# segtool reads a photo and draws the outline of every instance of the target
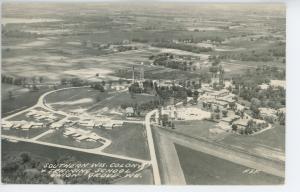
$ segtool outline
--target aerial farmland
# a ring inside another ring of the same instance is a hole
[[[285,179],[285,125],[286,103],[285,7],[280,4],[208,4],[186,3],[117,3],[76,3],[71,6],[67,3],[28,3],[24,4],[6,3],[2,4],[2,65],[1,102],[2,182],[13,184],[135,184],[160,185],[256,185],[283,184]]]

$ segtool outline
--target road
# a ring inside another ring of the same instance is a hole
[[[165,128],[160,128],[158,127],[154,130],[158,132],[163,136],[172,140],[173,142],[207,154],[236,163],[242,165],[262,171],[269,174],[281,177],[285,177],[285,169],[284,162],[280,162],[258,156],[254,156],[245,152],[241,151],[234,150],[216,143],[207,141],[203,139],[198,139],[178,133],[172,131]]]
[[[147,114],[145,118],[145,128],[146,128],[148,144],[150,153],[151,161],[152,166],[153,170],[154,184],[157,185],[161,185],[161,180],[158,166],[155,149],[153,139],[152,133],[150,120],[151,116],[155,114],[155,113],[159,111],[157,109],[147,113]]]
[[[64,116],[67,116],[67,113],[60,111],[56,111],[54,110],[46,104],[45,105],[44,99],[46,96],[52,93],[59,91],[70,89],[82,88],[84,87],[66,87],[68,88],[64,88],[50,91],[43,94],[39,97],[37,104],[36,104],[33,106],[24,110],[18,112],[8,116],[4,118],[1,119],[6,120],[10,118],[14,117],[31,110],[37,107],[40,107],[50,111],[54,113],[60,114]],[[88,86],[83,86],[86,87],[90,87]]]
[[[161,179],[163,184],[174,185],[186,185],[186,182],[184,174],[181,167],[177,152],[174,143],[173,139],[168,137],[167,136],[160,133],[155,129],[154,131],[153,129],[153,135],[154,135],[157,148],[157,152],[160,171],[161,175]]]
[[[98,148],[90,149],[85,149],[74,147],[45,142],[39,141],[37,139],[51,132],[53,130],[49,130],[31,139],[19,138],[19,137],[3,135],[2,133],[1,137],[7,139],[34,143],[38,144],[51,146],[55,147],[68,149],[72,150],[101,155],[128,160],[134,161],[137,162],[142,163],[142,168],[146,167],[144,166],[149,166],[152,162],[130,157],[120,155],[110,154],[102,152],[102,150],[111,144],[111,141],[107,139],[104,140],[108,141],[104,143],[104,145]],[[51,91],[47,92],[40,96],[40,97],[35,105],[31,107],[3,118],[3,120],[6,120],[19,115],[23,113],[27,112],[37,107],[39,107],[58,114],[65,116],[62,120],[63,120],[71,115],[62,111],[57,111],[53,109],[45,103],[45,97],[50,94],[56,92],[69,89],[74,89],[88,87],[90,86],[84,86],[82,87],[69,87]],[[143,123],[140,121],[133,121],[136,123]]]
[[[86,149],[62,145],[51,143],[40,141],[35,140],[31,139],[21,138],[13,136],[2,135],[1,137],[7,139],[11,140],[27,142],[43,145],[50,146],[54,147],[67,149],[77,151],[94,154],[107,156],[121,159],[134,161],[140,163],[145,166],[149,164],[150,162],[145,160],[134,158],[129,157],[120,155],[106,153],[96,149],[98,149],[99,148],[91,149]]]

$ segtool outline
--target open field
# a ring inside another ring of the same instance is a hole
[[[6,130],[2,129],[1,132],[1,134],[6,135],[19,137],[24,138],[32,138],[37,136],[49,130],[48,128],[37,128],[26,130],[24,130],[12,128],[10,130]]]
[[[212,156],[208,154],[193,150],[183,146],[175,144],[181,166],[183,170],[187,184],[213,185],[230,185],[234,184],[243,185],[255,185],[278,184],[283,184],[284,180],[283,178],[264,173],[265,172],[258,172],[254,174],[248,173],[244,171],[250,168],[237,164]]]
[[[285,160],[285,127],[277,124],[273,124],[274,128],[271,129],[259,134],[250,136],[240,135],[234,135],[230,134],[226,136],[223,140],[219,141],[221,143],[234,146],[234,147],[266,156],[283,161]]]
[[[189,136],[197,138],[204,138],[202,137],[209,138],[210,136],[209,129],[215,128],[216,127],[216,123],[210,121],[204,120],[193,120],[189,121],[175,121],[175,128],[173,131]]]
[[[30,107],[36,104],[39,98],[42,94],[51,90],[51,89],[45,87],[38,90],[39,91],[34,91],[24,92],[21,94],[20,94],[13,99],[7,99],[1,98],[2,103],[1,108],[2,106],[2,117],[4,117],[25,109]]]
[[[247,48],[259,47],[265,50],[269,49],[271,45],[279,40],[284,40],[284,30],[280,27],[285,24],[284,15],[280,9],[276,9],[276,18],[270,17],[275,13],[267,11],[261,15],[253,16],[249,8],[243,9],[233,6],[232,9],[238,9],[235,16],[229,14],[231,10],[225,10],[219,6],[207,6],[192,4],[184,5],[184,11],[181,6],[164,4],[159,12],[154,12],[159,4],[147,5],[137,4],[139,10],[125,3],[121,7],[110,4],[101,4],[94,5],[75,5],[71,8],[65,4],[60,4],[59,8],[65,10],[66,16],[54,10],[57,5],[39,6],[40,10],[46,10],[44,15],[35,11],[36,6],[25,5],[26,10],[32,10],[31,14],[18,11],[18,7],[8,4],[3,5],[4,29],[3,37],[2,66],[3,72],[16,76],[30,77],[34,75],[43,76],[50,81],[58,81],[63,77],[79,77],[79,73],[72,73],[77,70],[101,69],[111,71],[112,74],[120,69],[127,69],[134,65],[138,65],[142,62],[149,62],[148,56],[163,52],[183,53],[181,50],[150,47],[154,42],[179,40],[194,40],[189,44],[200,45],[204,40],[204,44],[208,44],[220,50],[229,49],[231,53]],[[88,43],[105,44],[117,44],[125,40],[130,42],[124,45],[138,46],[138,50],[119,52],[103,49]],[[205,41],[214,39],[224,40],[222,44]],[[201,18],[194,18],[193,13],[201,14]],[[270,31],[276,31],[273,37],[268,36]],[[252,6],[260,13],[262,7]],[[104,79],[117,78],[113,76],[103,76]],[[183,15],[174,10],[179,8]],[[94,75],[92,70],[88,76]],[[79,10],[83,15],[77,15]],[[193,54],[188,51],[184,54]],[[158,75],[151,78],[159,78]],[[256,31],[259,26],[260,32]],[[255,39],[250,42],[250,38]],[[241,61],[242,66],[245,61]],[[69,14],[74,15],[70,18]]]
[[[144,103],[158,99],[156,96],[148,94],[134,94],[133,99],[131,96],[128,91],[125,92],[117,93],[106,99],[97,103],[86,111],[93,113],[96,112],[100,112],[106,114],[112,112],[110,111],[116,109],[118,110],[119,109],[121,104],[132,104],[134,105],[135,103],[139,104]]]
[[[273,128],[256,135],[238,135],[231,132],[211,133],[210,129],[217,127],[214,121],[200,120],[200,112],[196,112],[188,107],[202,95],[207,94],[206,106],[214,111],[213,119],[231,111],[224,111],[222,106],[234,104],[245,104],[249,109],[241,112],[238,106],[235,112],[240,116],[250,113],[259,118],[258,107],[285,108],[285,89],[258,90],[261,83],[271,84],[268,80],[285,80],[286,54],[286,7],[282,4],[241,4],[237,3],[221,4],[207,4],[191,2],[179,3],[171,2],[124,2],[72,3],[30,3],[18,4],[8,1],[2,5],[2,67],[2,117],[6,117],[36,104],[40,96],[49,91],[54,91],[38,103],[41,111],[50,111],[55,117],[46,118],[47,114],[32,114],[37,118],[26,117],[26,113],[22,112],[7,120],[38,122],[43,123],[44,128],[24,130],[18,129],[2,130],[2,163],[5,167],[4,183],[45,183],[54,182],[40,168],[47,163],[104,163],[106,168],[122,169],[121,164],[129,164],[128,172],[140,171],[139,178],[122,178],[126,171],[114,178],[63,178],[63,183],[94,184],[209,184],[222,185],[231,184],[242,185],[284,184],[285,171],[285,126],[274,124]],[[158,113],[160,107],[167,107],[178,102],[190,113],[175,112],[182,120],[170,121],[170,127],[161,127],[151,121],[154,117],[164,124],[172,115]],[[227,90],[241,98],[236,101],[234,95],[228,95],[223,83],[229,84],[230,79],[233,86]],[[37,172],[37,176],[32,179],[26,175],[28,170]],[[31,159],[22,159],[21,152],[32,154]],[[26,129],[34,124],[14,125]],[[246,134],[254,127],[248,121]],[[52,122],[58,122],[51,127],[60,127],[59,130],[49,129]],[[68,128],[69,134],[80,132],[71,136],[63,136]],[[286,117],[281,114],[277,115],[281,122]],[[89,131],[98,135],[87,135]],[[208,84],[213,90],[207,89]],[[121,120],[124,124],[119,126]],[[102,87],[95,83],[101,83]]]
[[[40,162],[42,166],[50,162],[54,163],[57,162],[61,162],[65,163],[67,159],[71,163],[105,163],[109,166],[112,164],[116,164],[118,165],[131,163],[137,165],[140,164],[132,161],[119,159],[111,157],[86,153],[65,149],[53,147],[25,142],[19,142],[15,143],[7,141],[2,139],[2,146],[1,144],[2,150],[2,157],[6,156],[10,156],[22,153],[27,152],[33,156],[43,157],[42,161]],[[86,184],[90,183],[95,184],[111,183],[114,179],[109,179],[105,178],[96,178],[88,179],[87,176],[80,176],[82,177],[68,179],[67,177],[64,181],[69,183],[78,184],[78,180],[82,184]],[[131,172],[138,170],[138,167],[130,167],[129,170]],[[114,178],[117,179],[125,175],[125,173],[121,173],[120,175]],[[4,158],[2,158],[2,165],[8,163],[3,161]],[[113,168],[118,170],[123,169],[120,167]],[[3,175],[2,173],[2,178],[9,176],[10,175]],[[22,183],[20,181],[15,183]]]
[[[63,136],[63,129],[59,129],[61,130],[56,130],[52,133],[50,133],[38,139],[40,141],[42,141],[57,144],[61,145],[65,145],[73,147],[84,148],[88,149],[100,147],[103,145],[101,142],[96,142],[84,140],[80,141],[80,142],[75,140],[72,136],[68,136],[68,137]]]
[[[13,97],[17,97],[20,96],[25,93],[29,92],[29,89],[28,88],[24,88],[20,86],[14,85],[3,83],[1,85],[1,99],[4,100],[8,100],[9,98],[9,92],[11,91],[13,95]]]
[[[127,123],[123,123],[125,124],[121,127],[116,127],[111,130],[96,129],[92,130],[99,135],[108,139],[112,140],[112,144],[106,148],[105,147],[104,152],[115,154],[123,155],[147,160],[150,158],[149,153],[146,132],[144,127],[145,126],[141,124]]]
[[[87,109],[91,107],[97,103],[102,101],[109,97],[115,93],[105,92],[101,92],[97,90],[90,88],[84,87],[82,88],[70,89],[58,91],[50,94],[45,97],[45,102],[53,108],[61,111],[68,112],[80,109]]]

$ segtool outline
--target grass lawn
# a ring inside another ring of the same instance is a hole
[[[28,112],[29,111],[22,113],[16,116],[9,118],[8,121],[20,121],[24,120],[29,122],[33,121],[31,122],[48,123],[49,123],[49,120],[43,120],[45,119],[38,120],[34,117],[27,117],[26,115]],[[61,119],[65,117],[66,116],[64,116],[60,114],[54,113],[53,115],[59,119]],[[45,109],[38,107],[33,109],[35,109],[35,110],[39,111],[50,112]]]
[[[92,106],[98,102],[100,102],[108,97],[110,97],[112,94],[108,92],[101,92],[97,90],[91,88],[83,87],[84,88],[79,88],[63,90],[53,93],[45,97],[46,102],[51,105],[55,109],[63,111],[67,111],[74,110],[82,108],[88,108]]]
[[[14,97],[18,97],[20,95],[24,93],[29,92],[29,89],[28,88],[24,88],[21,86],[14,85],[3,83],[1,85],[1,96],[2,100],[8,100],[9,98],[9,92],[11,91]]]
[[[284,182],[284,178],[279,177],[268,174],[261,172],[255,174],[251,174],[243,173],[243,171],[250,168],[237,164],[233,163],[229,161],[212,156],[208,154],[193,150],[192,149],[175,144],[176,149],[182,169],[184,173],[187,184],[198,185],[260,185],[277,184],[281,184]]]
[[[100,110],[104,108],[108,108],[111,109],[115,108],[119,108],[121,104],[133,104],[137,103],[138,104],[145,103],[149,101],[158,99],[156,96],[147,94],[135,94],[133,98],[130,95],[128,91],[124,92],[118,93],[111,97],[106,100],[103,100],[103,102],[98,102],[94,107],[89,110],[91,112],[95,112]]]
[[[216,124],[216,123],[210,121],[204,120],[191,120],[189,121],[175,121],[175,128],[173,131],[189,136],[196,138],[202,138],[204,137],[209,138],[209,129],[214,128]]]
[[[14,136],[24,138],[32,138],[43,133],[44,132],[48,130],[47,128],[38,128],[30,129],[27,131],[19,129],[12,128],[9,130],[3,130],[2,128],[1,133],[4,135]]]
[[[98,90],[86,87],[84,87],[80,88],[68,89],[58,91],[50,94],[45,97],[45,101],[48,103],[52,103],[68,101],[73,101],[88,97],[95,97],[99,95],[106,95],[107,93],[108,92],[103,92],[103,93]]]
[[[63,130],[56,130],[55,132],[51,133],[48,134],[37,140],[56,144],[69,146],[74,147],[90,149],[93,148],[101,147],[103,144],[100,142],[87,141],[85,140],[79,142],[75,140],[72,136],[68,136],[68,137],[63,136]]]
[[[146,132],[144,125],[140,124],[128,123],[124,123],[123,127],[119,127],[113,128],[113,130],[96,129],[92,130],[99,135],[109,139],[112,140],[112,144],[106,148],[105,147],[104,152],[121,155],[123,155],[136,158],[145,159],[149,160],[150,158],[148,147]]]
[[[224,138],[225,139],[220,142],[225,143],[231,145],[242,147],[247,150],[250,150],[254,148],[259,146],[271,148],[280,151],[284,152],[285,150],[285,126],[280,125],[276,124],[273,124],[274,128],[266,131],[259,134],[250,136],[244,135],[235,135],[231,134]]]
[[[52,89],[48,88],[44,87],[45,88],[42,88],[37,91],[22,92],[13,99],[6,99],[2,97],[1,100],[2,108],[2,117],[5,117],[12,114],[30,107],[36,104],[40,96],[44,93],[51,90]]]

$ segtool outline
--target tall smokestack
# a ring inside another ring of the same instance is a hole
[[[134,66],[132,66],[132,83],[135,83],[135,79]]]

